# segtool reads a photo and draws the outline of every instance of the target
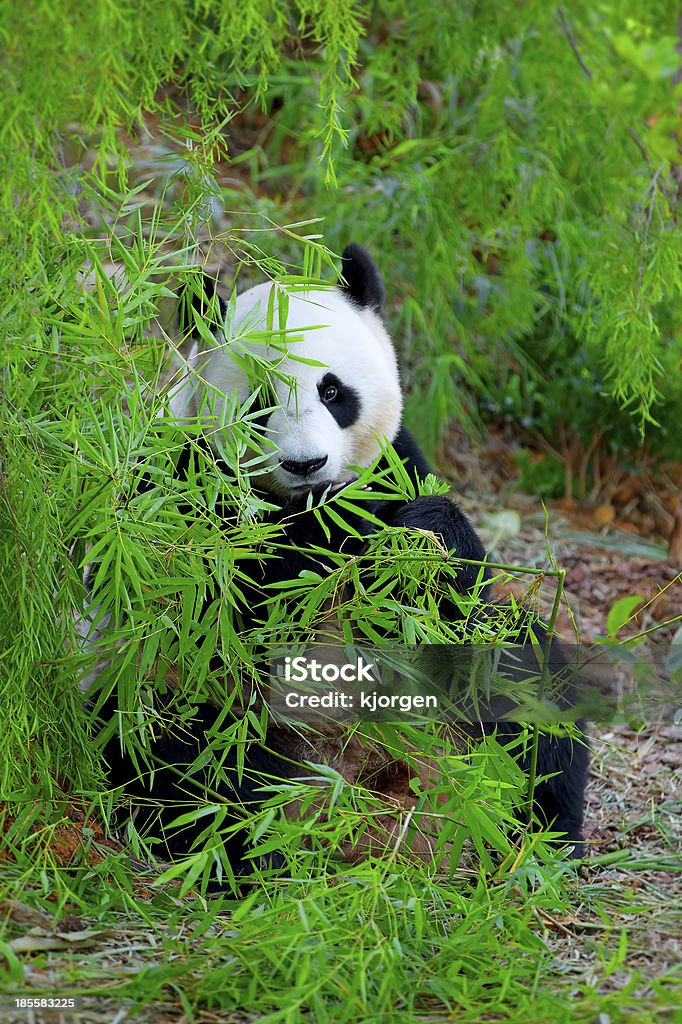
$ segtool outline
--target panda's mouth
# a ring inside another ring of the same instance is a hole
[[[286,504],[294,503],[298,505],[302,502],[309,500],[311,495],[316,502],[336,494],[357,478],[357,472],[347,467],[334,467],[327,464],[327,459],[312,471],[305,474],[289,471],[287,461],[280,458],[278,466],[274,467],[267,479],[267,489],[279,496],[280,501]]]
[[[287,495],[293,498],[298,499],[306,496],[311,493],[315,496],[321,496],[326,493],[329,495],[334,495],[344,488],[351,482],[350,478],[344,478],[343,480],[337,481],[328,480],[310,481],[307,484],[287,489]]]
[[[309,500],[311,496],[314,503],[333,497],[349,485],[358,475],[349,472],[340,479],[328,479],[309,480],[296,486],[286,485],[282,486],[281,480],[279,490],[281,498],[287,504],[294,504],[298,505]]]

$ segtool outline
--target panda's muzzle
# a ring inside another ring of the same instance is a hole
[[[328,460],[328,456],[303,461],[285,460],[280,460],[280,465],[283,470],[295,476],[306,478],[310,476],[325,465]]]

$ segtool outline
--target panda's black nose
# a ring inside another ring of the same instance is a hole
[[[281,460],[280,465],[286,471],[296,476],[307,477],[323,467],[328,462],[328,456],[312,459],[305,461]]]

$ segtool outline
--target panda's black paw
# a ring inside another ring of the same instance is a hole
[[[455,556],[468,562],[484,563],[486,555],[485,549],[468,519],[455,503],[442,496],[421,496],[399,507],[393,518],[391,525],[431,532],[440,538],[447,551]],[[481,565],[462,565],[461,573],[458,574],[458,590],[465,592],[473,588],[480,576]]]

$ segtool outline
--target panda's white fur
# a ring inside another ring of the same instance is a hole
[[[292,496],[348,482],[354,475],[350,467],[368,467],[380,453],[380,443],[394,440],[401,422],[402,404],[398,367],[393,346],[380,317],[370,308],[360,307],[337,288],[291,291],[279,284],[265,283],[237,296],[230,338],[219,332],[213,345],[195,341],[187,360],[188,374],[174,389],[169,403],[176,418],[203,416],[210,426],[206,436],[219,447],[219,426],[229,422],[229,406],[235,395],[242,406],[254,389],[243,366],[245,354],[274,367],[270,379],[275,395],[263,399],[267,406],[279,405],[268,417],[265,432],[269,444],[258,485],[279,495]],[[360,406],[357,418],[349,427],[340,426],[319,395],[320,383],[329,372],[343,383],[350,381]],[[325,460],[324,465],[304,477],[288,471],[287,465]],[[274,309],[274,329],[279,333],[266,338],[269,307]],[[285,320],[277,314],[286,306]]]

